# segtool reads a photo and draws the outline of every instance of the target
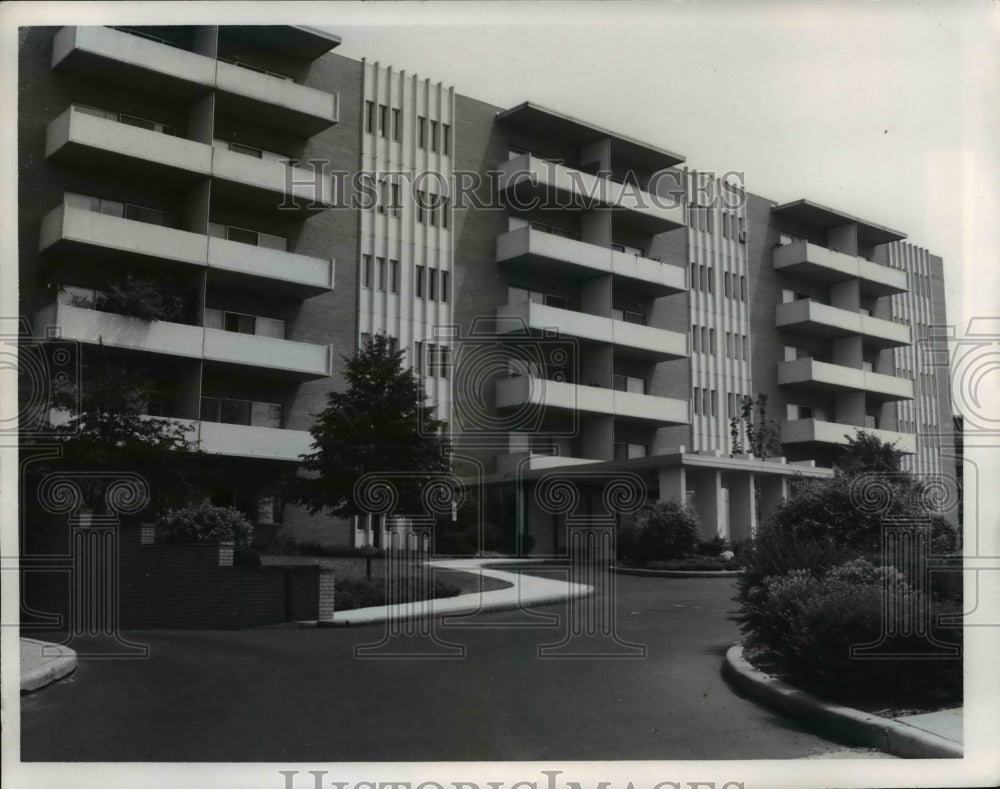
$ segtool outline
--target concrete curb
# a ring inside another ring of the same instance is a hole
[[[903,758],[963,758],[963,748],[959,743],[906,724],[819,699],[808,693],[754,668],[743,656],[743,646],[736,645],[728,649],[723,667],[723,674],[730,683],[754,699],[778,710],[836,739],[847,743],[875,748]]]
[[[23,657],[21,662],[20,681],[21,692],[31,692],[42,688],[74,672],[77,668],[77,656],[75,651],[64,646],[27,638],[20,638],[22,648],[28,645],[33,649],[37,650],[40,661],[36,665],[26,666]],[[56,654],[43,655],[43,651]]]
[[[334,613],[333,619],[298,621],[301,627],[331,628],[359,626],[383,623],[387,621],[416,621],[443,616],[462,616],[471,614],[512,610],[561,603],[571,599],[585,597],[594,593],[594,587],[546,579],[532,579],[532,585],[549,587],[548,591],[522,589],[520,576],[496,568],[515,565],[519,567],[554,564],[559,560],[499,559],[442,560],[429,563],[435,566],[457,571],[485,574],[512,583],[507,588],[485,592],[473,592],[449,598],[436,598],[419,602],[355,609]],[[552,586],[562,587],[553,592]]]
[[[730,578],[740,576],[740,570],[723,570],[719,571],[701,570],[695,571],[673,570],[659,570],[611,566],[610,570],[616,574],[652,577],[691,578]]]

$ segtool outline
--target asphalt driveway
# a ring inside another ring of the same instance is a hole
[[[679,579],[608,576],[617,582],[616,629],[621,641],[646,647],[645,658],[538,658],[539,645],[559,643],[569,631],[568,604],[537,608],[536,617],[513,611],[472,616],[461,626],[435,629],[441,639],[464,647],[463,659],[385,658],[386,653],[446,651],[427,638],[395,640],[377,650],[381,658],[356,659],[354,647],[379,642],[386,630],[380,626],[337,629],[265,629],[232,632],[150,631],[129,633],[129,639],[150,644],[149,660],[93,660],[82,656],[75,676],[22,699],[22,758],[26,761],[277,761],[768,759],[815,756],[844,749],[735,694],[720,676],[722,657],[739,633],[727,616],[732,607],[733,579]],[[598,636],[570,651],[621,652],[626,649]],[[535,574],[559,578],[561,570],[531,570]],[[519,622],[547,627],[511,627]]]

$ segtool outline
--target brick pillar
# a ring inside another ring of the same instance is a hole
[[[320,567],[318,575],[318,603],[317,620],[332,620],[335,612],[335,601],[334,597],[335,579],[335,574],[332,569]]]

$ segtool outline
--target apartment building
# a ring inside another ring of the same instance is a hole
[[[51,326],[86,349],[150,371],[160,383],[148,400],[148,412],[187,421],[221,473],[212,498],[242,507],[254,521],[309,539],[356,544],[377,538],[369,523],[335,521],[280,502],[273,484],[308,449],[311,418],[343,383],[340,362],[376,331],[393,336],[453,434],[457,467],[482,489],[485,516],[499,531],[533,534],[538,553],[564,551],[566,514],[544,512],[532,491],[547,474],[570,474],[595,488],[582,507],[601,509],[599,487],[615,471],[641,477],[650,496],[688,500],[700,513],[706,536],[747,537],[796,475],[822,477],[855,428],[872,430],[904,451],[913,470],[952,474],[954,461],[940,426],[952,424],[947,384],[924,369],[917,339],[945,320],[941,259],[907,243],[905,234],[808,200],[779,204],[746,192],[740,179],[690,170],[677,152],[530,103],[498,108],[389,65],[340,57],[337,37],[308,27],[29,28],[22,31],[20,66],[20,305],[40,336]],[[743,398],[763,391],[781,425],[781,456],[758,458],[733,452],[729,422]],[[128,275],[166,281],[184,303],[175,318],[150,322],[109,311],[106,291]]]

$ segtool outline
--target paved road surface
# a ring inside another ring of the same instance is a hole
[[[150,660],[81,660],[75,676],[22,699],[22,758],[27,761],[274,761],[763,759],[811,757],[845,750],[735,694],[719,674],[724,652],[737,638],[736,625],[728,620],[733,579],[669,579],[616,576],[618,631],[623,640],[647,646],[646,659],[537,659],[538,645],[559,642],[568,628],[511,629],[497,626],[523,615],[504,611],[473,618],[480,628],[445,630],[443,637],[467,645],[464,660],[356,660],[353,646],[379,640],[385,628],[375,626],[344,629],[265,629],[235,632],[134,632],[129,637],[150,644]],[[567,604],[538,609],[538,614],[567,616]],[[559,578],[561,570],[533,570],[539,574]],[[608,642],[599,641],[584,647],[592,652]]]

